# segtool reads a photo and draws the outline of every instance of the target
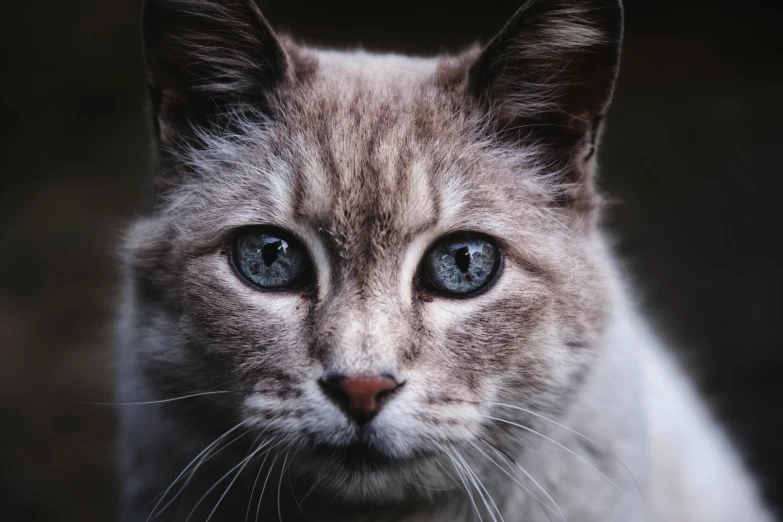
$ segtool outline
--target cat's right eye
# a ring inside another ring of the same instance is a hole
[[[251,227],[242,230],[235,238],[232,246],[231,257],[233,266],[243,279],[254,286],[265,289],[281,289],[304,286],[310,283],[310,263],[306,250],[303,245],[290,234],[278,229],[266,227]]]

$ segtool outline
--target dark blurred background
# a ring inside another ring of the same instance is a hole
[[[117,490],[112,459],[114,424],[111,407],[73,405],[11,395],[11,390],[31,396],[82,401],[111,401],[111,306],[117,287],[115,247],[124,225],[144,208],[149,136],[139,32],[140,0],[5,1],[0,8],[2,46],[0,191],[0,521],[114,521]],[[606,218],[649,313],[674,346],[757,473],[771,502],[783,507],[783,362],[779,236],[783,131],[781,23],[777,10],[760,2],[648,0],[626,0],[626,38],[622,70],[601,153],[603,185],[614,202]],[[522,2],[410,1],[346,2],[261,0],[261,7],[273,25],[314,43],[424,53],[461,48],[477,37],[489,39]]]

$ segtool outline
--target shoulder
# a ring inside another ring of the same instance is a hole
[[[771,522],[773,518],[763,505],[757,485],[743,463],[740,455],[726,434],[712,417],[707,406],[702,400],[675,360],[651,334],[644,334],[650,339],[639,344],[643,393],[647,415],[649,442],[651,505],[655,507],[655,520],[685,520],[689,522],[726,521]]]

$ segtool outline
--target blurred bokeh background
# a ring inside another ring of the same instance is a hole
[[[139,33],[140,0],[4,1],[1,6],[0,220],[0,521],[114,521],[117,494],[112,455],[114,424],[112,407],[70,405],[31,397],[84,401],[111,401],[111,307],[118,283],[114,250],[125,223],[144,210],[149,134]],[[773,2],[626,0],[627,28],[622,70],[602,149],[602,183],[613,202],[606,219],[647,310],[674,346],[758,476],[770,501],[783,506],[783,353],[781,323],[781,258],[779,254],[783,131],[781,18]],[[429,0],[386,2],[260,0],[260,5],[272,24],[314,43],[424,53],[461,48],[477,37],[489,39],[518,6],[521,0],[494,2]]]

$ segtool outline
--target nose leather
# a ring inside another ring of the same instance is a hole
[[[322,386],[327,395],[351,418],[361,426],[370,421],[380,410],[392,393],[396,391],[400,385],[393,379],[387,376],[377,375],[370,376],[337,376],[321,381]]]
[[[385,377],[346,377],[341,381],[340,386],[349,399],[348,409],[353,413],[361,415],[364,414],[375,414],[379,410],[383,392],[389,392],[395,389],[397,385],[393,380]]]

